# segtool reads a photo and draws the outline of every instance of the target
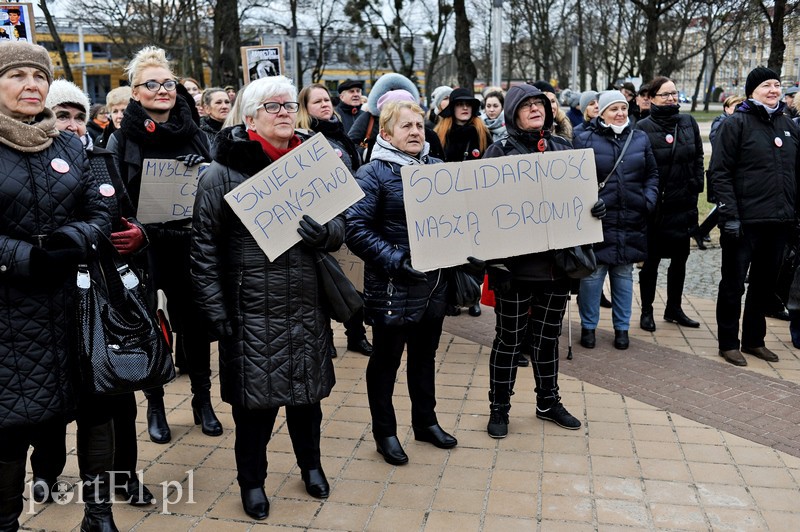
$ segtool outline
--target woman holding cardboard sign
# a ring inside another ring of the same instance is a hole
[[[143,163],[147,159],[178,159],[189,167],[210,159],[207,137],[193,121],[189,101],[178,96],[176,80],[163,49],[145,46],[126,68],[132,88],[132,98],[126,109],[119,130],[112,135],[106,148],[116,154],[119,165],[119,173],[127,188],[135,209],[139,210]],[[210,337],[192,302],[189,263],[190,219],[184,218],[170,222],[145,224],[145,229],[150,240],[149,257],[153,289],[163,289],[168,298],[168,309],[177,338],[175,346],[177,366],[188,365],[193,396],[192,403],[195,424],[200,424],[204,434],[217,437],[224,432],[211,404]],[[146,391],[148,401],[147,420],[150,439],[156,443],[168,443],[172,436],[166,420],[163,387]]]
[[[219,339],[222,400],[231,404],[236,428],[235,455],[243,508],[248,515],[258,520],[268,517],[269,505],[263,486],[267,476],[266,450],[278,411],[285,406],[287,425],[306,491],[315,498],[327,498],[330,487],[322,470],[320,452],[321,400],[329,395],[336,380],[330,354],[332,336],[328,312],[323,309],[323,295],[319,288],[316,266],[317,251],[338,250],[344,239],[344,215],[340,215],[322,226],[305,214],[298,230],[303,239],[273,260],[269,260],[249,231],[228,205],[223,196],[297,147],[304,141],[294,130],[298,108],[296,88],[286,76],[273,76],[252,81],[238,98],[245,123],[220,130],[213,162],[200,181],[195,202],[192,241],[192,278],[196,291],[196,302]]]
[[[392,465],[403,465],[409,460],[401,445],[392,399],[396,377],[405,347],[408,353],[407,366],[409,395],[412,403],[411,422],[416,440],[428,442],[439,448],[448,449],[457,446],[457,440],[441,428],[435,412],[435,357],[445,314],[447,284],[443,271],[438,269],[425,273],[412,268],[407,223],[404,207],[401,167],[442,162],[428,156],[429,144],[425,141],[424,112],[415,102],[393,101],[381,108],[380,131],[369,163],[359,169],[355,177],[366,196],[347,211],[347,243],[350,250],[365,261],[364,286],[366,319],[373,324],[374,353],[368,363],[366,377],[373,432],[378,452]]]

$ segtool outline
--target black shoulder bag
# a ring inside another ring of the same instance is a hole
[[[79,265],[77,277],[77,332],[81,373],[84,385],[93,392],[99,394],[119,394],[163,385],[176,378],[170,346],[156,312],[148,306],[144,287],[132,269],[118,253],[111,242],[104,234],[97,231],[99,235],[98,258],[90,263]]]

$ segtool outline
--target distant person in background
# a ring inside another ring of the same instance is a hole
[[[573,129],[573,134],[576,138],[579,133],[584,130],[589,122],[599,114],[598,99],[598,92],[590,90],[586,90],[581,94],[580,103],[580,107],[582,111],[583,118],[583,122]]]
[[[786,89],[783,100],[786,105],[786,113],[792,118],[798,117],[798,113],[795,107],[794,103],[796,94],[800,90],[797,86],[793,86]]]
[[[361,97],[363,92],[364,82],[360,80],[351,80],[349,79],[338,85],[339,101],[335,108],[335,111],[342,123],[345,134],[348,134],[355,121],[363,114]]]
[[[189,77],[185,77],[181,82],[181,83],[186,89],[189,94],[193,97],[198,94],[202,93],[202,88],[199,82],[193,78]]]
[[[650,89],[649,85],[643,84],[640,88],[635,99],[637,111],[636,119],[641,120],[649,116],[651,107],[651,99],[649,95]]]
[[[105,106],[101,104],[94,104],[90,106],[89,119],[86,125],[88,134],[91,136],[93,143],[97,143],[102,138],[105,128],[109,125],[109,120],[105,110]]]
[[[122,86],[110,91],[106,97],[106,104],[105,108],[109,121],[103,132],[102,138],[97,144],[102,147],[106,147],[112,134],[120,128],[124,113],[130,101],[132,92],[130,86]]]
[[[454,88],[447,86],[439,86],[432,91],[431,96],[431,104],[426,117],[426,128],[433,129],[438,122],[440,114],[449,104],[449,98]]]
[[[581,93],[577,92],[571,92],[569,96],[569,109],[566,114],[571,123],[574,128],[583,123],[583,117],[582,108],[580,107]]]
[[[484,113],[485,115],[483,119],[488,129],[492,136],[492,142],[496,142],[506,136],[507,133],[503,111],[504,99],[503,93],[499,91],[494,91],[486,94],[484,101]]]
[[[232,106],[235,102],[237,94],[237,91],[235,87],[231,85],[225,85],[224,90],[227,94],[230,100]]]

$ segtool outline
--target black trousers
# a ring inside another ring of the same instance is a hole
[[[682,297],[686,274],[686,265],[688,258],[688,254],[671,258],[667,273],[667,308],[679,310],[682,305]],[[659,264],[662,259],[657,257],[647,257],[639,273],[640,295],[642,312],[652,312],[652,308],[655,297]]]
[[[766,315],[772,307],[776,287],[777,275],[789,233],[788,225],[773,223],[743,225],[740,238],[732,238],[722,233],[720,241],[722,247],[721,274],[716,309],[719,350],[739,349],[741,345],[748,347],[763,347],[766,334]],[[741,344],[739,340],[739,321],[748,270],[749,268],[749,280],[742,318],[742,327]]]
[[[138,451],[136,426],[137,408],[134,393],[104,396],[97,400],[105,403],[105,409],[110,411],[114,429],[114,471],[135,475]],[[57,420],[56,422],[49,421],[32,433],[30,445],[34,448],[31,455],[31,466],[34,476],[53,482],[62,473],[66,462],[66,423]]]
[[[366,330],[364,324],[364,315],[363,308],[354,314],[351,318],[343,323],[345,330],[345,334],[349,343],[356,343],[366,337]],[[361,294],[363,298],[363,294]]]
[[[411,417],[412,425],[420,427],[428,427],[438,423],[435,411],[436,404],[435,393],[435,359],[444,320],[444,316],[435,318],[424,317],[421,322],[399,326],[373,325],[373,353],[368,363],[366,373],[368,398],[372,420],[372,429],[375,437],[386,437],[396,435],[397,429],[397,421],[393,405],[394,387],[404,348],[407,348],[407,384],[411,405]]]
[[[279,408],[261,409],[254,410],[232,405],[232,412],[235,424],[235,457],[237,469],[237,479],[240,487],[246,489],[262,487],[267,477],[267,446],[270,440]],[[303,470],[319,468],[321,464],[320,449],[322,411],[320,403],[305,405],[285,406],[287,426],[298,466]]]
[[[529,347],[536,386],[537,404],[543,407],[551,405],[559,400],[558,387],[558,340],[569,293],[569,280],[536,282],[513,282],[509,290],[495,290],[496,300],[495,312],[496,318],[496,335],[490,356],[490,383],[489,400],[494,405],[509,405],[515,383],[517,370],[516,360],[529,327],[534,328],[527,336],[532,343]]]

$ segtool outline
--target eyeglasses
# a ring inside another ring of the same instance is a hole
[[[538,99],[534,100],[529,100],[522,103],[517,107],[521,110],[528,109],[534,106],[544,109],[545,105],[541,100]]]
[[[283,107],[288,113],[294,113],[298,112],[299,106],[299,102],[286,102],[282,103],[276,102],[268,102],[261,104],[266,112],[272,114],[278,114]]]
[[[673,99],[677,98],[678,94],[678,91],[659,93],[654,96],[656,96],[665,99],[673,98]]]
[[[168,80],[162,83],[158,82],[154,80],[149,80],[134,86],[134,88],[144,86],[148,91],[153,92],[157,92],[163,87],[166,91],[171,92],[176,90],[177,85],[177,81],[173,80]]]

